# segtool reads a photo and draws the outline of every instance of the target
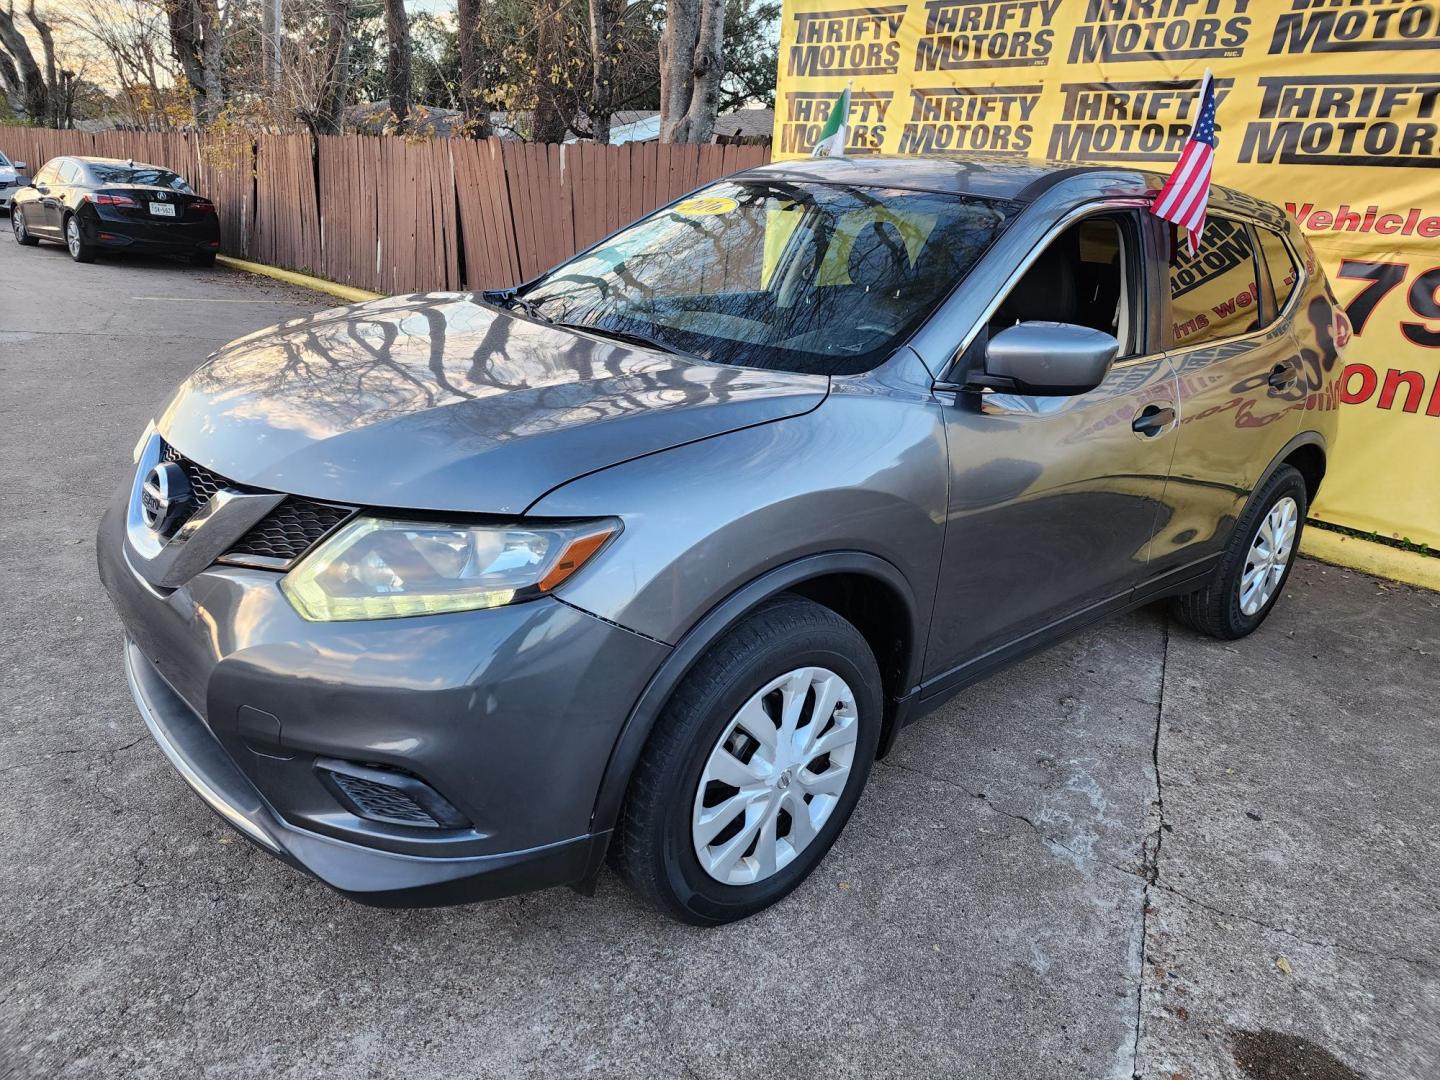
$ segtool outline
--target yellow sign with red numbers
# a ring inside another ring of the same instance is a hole
[[[1440,548],[1440,164],[1440,0],[910,0],[866,6],[844,0],[784,0],[773,151],[778,159],[808,155],[843,89],[851,87],[847,155],[971,153],[1002,159],[1040,158],[1072,163],[1124,163],[1168,174],[1189,136],[1204,69],[1215,74],[1219,138],[1213,180],[1283,205],[1307,232],[1354,327],[1340,385],[1341,429],[1314,517]]]

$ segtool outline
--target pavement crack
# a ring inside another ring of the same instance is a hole
[[[1169,616],[1162,616],[1162,645],[1158,692],[1155,704],[1155,725],[1151,756],[1155,785],[1154,805],[1157,817],[1157,826],[1142,842],[1142,870],[1145,883],[1141,893],[1141,914],[1136,996],[1132,1076],[1141,1077],[1140,1056],[1145,982],[1144,975],[1151,893],[1152,889],[1159,887],[1160,856],[1166,829],[1162,772],[1160,760],[1160,745],[1163,723],[1166,681],[1170,640]]]
[[[1045,843],[1062,849],[1083,863],[1090,857],[1043,830],[1034,820],[1024,814],[1002,808],[986,795],[972,790],[959,782],[884,758],[875,764],[915,774],[955,789],[983,803],[988,810],[1000,816],[1024,823]],[[1135,872],[1122,866],[1101,863],[1109,868],[1133,876]]]
[[[1297,932],[1286,927],[1273,925],[1243,913],[1230,911],[1209,903],[1172,886],[1161,883],[1156,886],[1167,894],[1217,916],[1244,922],[1268,932],[1285,936],[1307,946],[1330,949],[1394,962],[1410,964],[1428,970],[1435,968],[1435,963],[1429,959],[1386,953],[1339,941],[1306,938]]]

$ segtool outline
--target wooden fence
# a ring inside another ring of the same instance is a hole
[[[106,156],[158,164],[180,173],[218,206],[224,253],[309,273],[382,294],[500,287],[524,280],[698,185],[769,160],[769,147],[750,145],[664,145],[656,143],[539,145],[489,139],[409,141],[401,137],[277,135],[242,136],[179,132],[83,132],[0,127],[0,150],[35,169],[58,155]]]

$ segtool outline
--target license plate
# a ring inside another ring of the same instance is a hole
[[[176,207],[172,204],[165,203],[149,202],[149,213],[155,216],[176,217]]]

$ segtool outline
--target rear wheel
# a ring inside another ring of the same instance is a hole
[[[636,768],[612,846],[612,862],[633,887],[656,907],[680,920],[697,925],[715,925],[747,917],[777,902],[800,884],[818,864],[842,830],[866,782],[878,743],[883,708],[878,667],[862,634],[834,612],[803,598],[786,596],[765,604],[731,629],[687,675],[664,710]]]
[[[1250,634],[1265,620],[1280,596],[1294,562],[1308,506],[1304,480],[1294,467],[1281,466],[1253,498],[1236,526],[1212,580],[1203,588],[1174,600],[1172,610],[1179,619],[1200,632],[1222,639],[1235,639]]]
[[[97,249],[84,238],[77,215],[72,214],[66,218],[64,228],[65,242],[71,256],[76,262],[87,263],[95,261],[97,254]]]
[[[24,246],[37,246],[39,242],[37,238],[28,232],[23,213],[17,205],[12,203],[11,216],[12,233],[17,243]]]
[[[211,251],[193,253],[190,257],[191,264],[197,267],[204,268],[213,267],[216,262],[216,253]]]

